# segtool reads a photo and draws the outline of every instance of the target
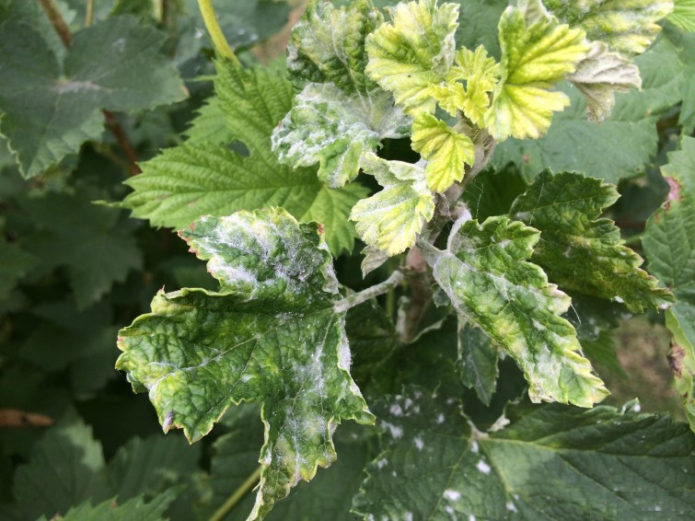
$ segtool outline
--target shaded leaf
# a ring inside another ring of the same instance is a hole
[[[556,406],[533,407],[526,410],[511,410],[510,424],[501,430],[484,434],[472,429],[457,400],[428,395],[410,388],[408,394],[390,397],[375,406],[383,432],[383,452],[368,466],[368,475],[353,505],[363,518],[390,521],[433,519],[452,519],[465,521],[476,519],[532,521],[558,519],[570,521],[630,519],[649,521],[660,518],[682,521],[690,519],[695,502],[695,438],[684,425],[673,423],[667,415],[637,414],[603,406],[588,410]],[[407,479],[414,474],[428,479]]]
[[[144,504],[142,497],[137,497],[118,505],[114,499],[105,501],[94,506],[91,505],[91,501],[71,508],[65,515],[57,518],[50,518],[56,521],[129,521],[137,519],[139,521],[165,521],[164,513],[169,505],[175,498],[175,491],[171,489]],[[43,515],[38,521],[49,521]]]
[[[496,388],[499,371],[498,367],[499,357],[498,351],[490,339],[480,328],[473,326],[459,318],[458,339],[458,359],[461,381],[466,387],[474,389],[478,397],[485,405],[489,405]]]

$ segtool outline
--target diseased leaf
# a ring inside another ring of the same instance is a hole
[[[461,181],[464,175],[465,165],[472,165],[475,160],[475,152],[472,140],[466,135],[449,126],[443,121],[430,114],[422,114],[414,120],[412,131],[412,146],[427,162],[426,168],[427,186],[431,191],[443,193],[455,182]]]
[[[484,404],[489,406],[492,396],[496,389],[499,372],[498,366],[499,356],[497,348],[490,339],[481,329],[470,324],[459,318],[458,337],[458,361],[461,380],[466,387],[474,389],[478,397]]]
[[[587,111],[590,118],[596,121],[602,121],[609,116],[615,103],[615,92],[625,92],[633,88],[640,89],[642,84],[639,68],[628,59],[616,52],[609,51],[607,46],[600,42],[594,42],[587,56],[579,63],[575,72],[568,76],[569,80],[582,92],[587,99]]]
[[[103,131],[103,116],[99,110],[103,108],[119,111],[140,110],[178,101],[185,97],[186,92],[175,68],[159,52],[166,35],[151,28],[143,27],[133,17],[115,16],[76,33],[65,58],[56,55],[49,45],[35,29],[21,21],[10,19],[0,26],[0,74],[4,79],[0,85],[0,109],[3,113],[0,129],[5,136],[24,176],[29,177],[42,173],[69,154],[78,153],[81,143],[90,139],[98,140]]]
[[[238,210],[253,210],[280,205],[301,221],[316,221],[324,224],[327,243],[335,255],[352,250],[355,234],[354,227],[347,219],[351,206],[368,192],[356,183],[340,190],[329,189],[316,176],[315,171],[303,168],[295,170],[279,163],[271,149],[270,138],[274,128],[292,106],[292,86],[283,73],[274,67],[243,70],[226,63],[219,63],[215,84],[217,97],[209,101],[208,107],[218,106],[224,116],[226,138],[240,139],[249,151],[248,157],[229,150],[227,146],[194,142],[169,149],[153,159],[141,165],[143,173],[128,180],[127,184],[135,190],[123,200],[123,206],[132,210],[134,216],[149,219],[152,225],[183,228],[203,215],[223,216]]]
[[[612,50],[618,51],[629,56],[643,53],[659,34],[661,27],[657,22],[673,11],[673,0],[587,0],[583,2],[567,2],[560,0],[544,0],[545,6],[563,22],[573,26],[578,26],[585,30],[589,39],[607,43]]]
[[[427,189],[426,174],[422,166],[396,161],[387,161],[372,154],[366,157],[364,167],[366,171],[374,176],[384,189],[370,197],[356,202],[350,214],[350,219],[355,221],[358,234],[367,244],[392,256],[402,252],[414,244],[425,223],[431,219],[434,213],[435,206],[433,194]]]
[[[657,212],[650,218],[642,241],[649,264],[649,268],[675,295],[676,303],[666,314],[666,323],[674,337],[671,355],[671,365],[688,420],[695,432],[695,224],[695,171],[690,167],[695,161],[695,138],[683,137],[681,151],[669,154],[669,164],[663,168],[663,173],[668,176],[671,191],[663,209]]]
[[[401,138],[409,135],[411,120],[402,111],[394,106],[391,94],[377,89],[364,96],[346,94],[331,83],[310,83],[296,96],[293,108],[279,124],[272,136],[273,148],[281,161],[295,167],[319,164],[318,178],[332,188],[340,188],[357,176],[364,154],[375,151],[383,138]]]
[[[529,395],[532,401],[554,401],[588,407],[603,399],[608,393],[600,379],[593,374],[590,362],[582,356],[575,330],[561,315],[569,308],[570,298],[548,282],[546,275],[540,267],[528,261],[539,238],[539,232],[517,221],[511,221],[505,217],[491,217],[481,224],[473,219],[452,230],[447,248],[444,252],[433,248],[425,252],[428,262],[432,267],[434,278],[450,299],[453,306],[460,315],[482,329],[493,341],[512,356],[523,371],[529,384]]]
[[[384,89],[393,92],[397,104],[403,106],[407,114],[414,116],[422,112],[433,112],[436,105],[429,92],[429,86],[444,80],[454,60],[455,46],[454,34],[458,25],[458,4],[444,3],[438,6],[436,0],[420,0],[408,2],[400,2],[390,10],[392,22],[384,24],[366,38],[366,47],[369,57],[369,62],[366,69],[368,75]]]
[[[639,267],[644,261],[640,256],[624,244],[618,227],[610,219],[600,218],[604,209],[612,205],[619,197],[616,187],[578,174],[566,173],[555,175],[543,172],[528,190],[517,198],[510,211],[511,217],[537,229],[541,232],[540,239],[533,252],[532,260],[544,268],[551,279],[565,289],[623,303],[633,312],[640,313],[650,308],[667,307],[673,298],[669,291],[659,287],[657,280]]]
[[[187,288],[171,293],[160,292],[152,302],[152,311],[121,331],[118,344],[122,352],[116,367],[126,371],[135,391],[147,390],[165,431],[179,426],[193,442],[206,434],[229,405],[244,401],[261,402],[266,434],[260,457],[262,471],[256,501],[248,520],[260,519],[301,479],[312,480],[319,466],[328,466],[336,457],[331,436],[337,424],[348,418],[368,424],[373,418],[349,372],[350,353],[344,327],[344,313],[336,313],[333,307],[339,296],[331,257],[314,225],[300,225],[284,210],[267,210],[254,213],[240,212],[224,218],[204,218],[182,234],[201,259],[208,260],[208,270],[222,283],[218,292]]]
[[[145,504],[141,496],[118,505],[115,498],[92,506],[90,501],[71,508],[65,515],[56,519],[60,521],[130,521],[134,520],[143,521],[166,521],[165,512],[168,507],[174,500],[176,496],[175,490],[170,489],[146,503]],[[49,521],[43,515],[38,521]]]
[[[507,410],[511,424],[501,430],[485,433],[472,429],[458,401],[439,394],[434,396],[409,388],[407,394],[390,397],[374,405],[383,431],[381,452],[368,467],[368,476],[354,502],[354,508],[363,518],[391,521],[435,519],[468,521],[474,519],[504,521],[518,520],[611,521],[618,519],[688,521],[695,506],[695,438],[684,425],[674,423],[667,415],[637,414],[603,406],[587,410],[550,405]],[[428,479],[408,479],[416,474]]]
[[[485,123],[493,137],[501,141],[511,136],[520,139],[537,138],[546,133],[552,119],[553,112],[562,110],[571,103],[565,93],[548,90],[556,83],[563,79],[568,74],[575,72],[577,64],[584,58],[589,48],[584,39],[584,31],[560,25],[553,18],[543,17],[533,20],[520,8],[510,6],[503,13],[499,23],[499,36],[502,53],[501,66],[502,76],[501,81],[494,94],[491,108],[485,117]]]
[[[484,117],[490,105],[490,95],[497,85],[500,74],[499,64],[493,59],[489,57],[484,47],[479,45],[474,52],[462,47],[456,54],[455,64],[449,71],[445,81],[430,87],[430,92],[442,109],[446,110],[451,116],[455,116],[461,111],[475,124],[480,127],[484,127]]]
[[[376,86],[368,77],[365,72],[368,59],[364,43],[367,36],[383,23],[383,16],[378,10],[371,8],[368,0],[360,0],[350,3],[348,7],[334,7],[331,3],[322,0],[311,2],[302,18],[293,28],[288,48],[288,58],[287,67],[296,82],[331,83],[348,95],[363,94],[374,90]]]

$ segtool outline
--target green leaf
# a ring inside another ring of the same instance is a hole
[[[310,83],[296,96],[293,108],[279,124],[272,136],[273,148],[282,162],[295,167],[319,164],[318,178],[333,188],[340,188],[357,177],[364,153],[374,152],[383,138],[401,138],[409,135],[411,120],[398,108],[394,107],[392,95],[377,88],[366,95],[348,95],[331,83]]]
[[[473,430],[457,401],[411,389],[407,394],[393,397],[375,405],[384,433],[382,443],[383,451],[368,467],[368,476],[354,502],[354,508],[363,518],[390,521],[440,519],[509,521],[514,520],[612,521],[619,519],[650,521],[661,518],[676,521],[689,520],[695,507],[695,439],[683,424],[675,424],[667,415],[637,414],[602,406],[587,411],[559,406],[547,406],[511,411],[511,423],[504,429],[488,433]],[[426,476],[426,479],[409,479],[413,476]]]
[[[444,82],[430,87],[430,93],[437,101],[441,108],[445,110],[453,117],[457,116],[458,111],[462,111],[474,124],[480,127],[484,127],[484,117],[490,105],[490,95],[498,84],[500,73],[499,64],[493,59],[489,57],[484,47],[478,46],[474,52],[462,47],[456,54],[455,64],[449,71]]]
[[[142,497],[137,497],[119,505],[115,503],[115,499],[107,500],[94,506],[91,505],[91,501],[72,508],[64,516],[50,519],[57,521],[130,521],[134,520],[143,521],[165,521],[169,518],[163,517],[168,507],[176,497],[176,491],[171,489],[144,504]],[[46,517],[42,516],[38,521],[47,521]]]
[[[673,12],[668,16],[668,20],[678,27],[684,30],[684,31],[695,32],[695,0],[673,0]]]
[[[22,203],[24,211],[30,216],[39,230],[32,236],[27,238],[26,248],[42,260],[42,268],[49,270],[65,265],[78,307],[83,308],[101,299],[111,288],[115,282],[123,282],[130,271],[142,268],[142,253],[138,248],[134,237],[128,224],[123,223],[123,212],[107,207],[94,205],[82,195],[76,197],[63,194],[49,194],[42,198],[31,198]]]
[[[84,140],[101,138],[104,118],[99,109],[122,111],[141,110],[181,100],[187,94],[175,68],[159,52],[166,35],[153,29],[140,26],[133,17],[114,17],[76,33],[65,59],[58,57],[36,30],[22,22],[7,20],[0,28],[0,75],[5,79],[0,86],[0,111],[4,112],[0,125],[0,130],[5,136],[24,176],[29,177],[42,173],[69,154],[77,153]]]
[[[575,72],[567,77],[584,95],[587,99],[587,111],[590,118],[600,122],[610,115],[615,103],[615,92],[626,92],[632,89],[640,89],[642,84],[639,68],[629,59],[616,52],[611,52],[606,45],[601,42],[594,42],[587,56],[579,63]]]
[[[658,137],[655,126],[655,118],[646,117],[619,119],[615,115],[600,124],[586,119],[586,103],[576,90],[568,91],[572,102],[570,108],[555,116],[547,135],[537,140],[507,140],[496,147],[491,163],[496,168],[502,168],[512,161],[520,170],[526,179],[531,179],[546,170],[556,173],[572,171],[599,178],[616,183],[621,179],[634,176],[642,172],[657,151]],[[618,96],[618,106],[622,97],[634,94],[630,93]]]
[[[492,57],[499,59],[501,54],[497,32],[498,23],[503,12],[509,5],[509,0],[455,0],[460,6],[460,23],[456,35],[456,42],[461,47],[472,49],[482,45]]]
[[[589,48],[584,39],[584,31],[564,25],[558,25],[554,19],[545,17],[532,21],[521,8],[509,7],[503,13],[499,23],[499,36],[502,53],[501,67],[502,79],[494,94],[492,105],[485,118],[486,125],[496,139],[503,140],[511,136],[519,139],[539,137],[545,133],[550,125],[554,111],[560,111],[569,105],[569,100],[564,93],[548,90],[568,74],[575,72],[577,64],[584,58]]]
[[[107,467],[107,478],[110,490],[115,494],[120,502],[143,495],[150,498],[165,490],[198,470],[198,463],[201,453],[200,446],[189,446],[181,435],[164,437],[160,433],[143,439],[135,437],[120,447]]]
[[[368,192],[356,183],[339,190],[333,190],[325,186],[311,169],[294,170],[279,163],[271,150],[270,138],[274,128],[292,107],[292,86],[283,73],[275,67],[258,67],[246,71],[227,63],[219,63],[215,84],[217,96],[207,103],[214,114],[216,105],[223,112],[225,128],[224,136],[242,141],[249,152],[248,156],[241,155],[222,145],[205,144],[197,140],[165,151],[153,159],[141,165],[143,173],[126,181],[135,190],[124,199],[123,206],[132,210],[134,216],[149,219],[152,225],[183,228],[203,215],[223,216],[238,210],[252,210],[280,205],[301,221],[316,221],[324,224],[327,242],[334,254],[352,250],[355,234],[354,227],[347,219],[351,206]]]
[[[379,11],[371,7],[369,0],[360,0],[350,3],[348,7],[335,7],[325,0],[314,1],[309,4],[304,15],[293,28],[288,48],[288,58],[287,67],[293,77],[301,84],[306,81],[316,83],[331,83],[348,95],[363,94],[374,90],[376,86],[366,75],[365,70],[368,59],[365,47],[365,38],[383,23],[383,17]]]
[[[18,519],[35,519],[44,513],[50,519],[56,514],[65,513],[72,506],[89,499],[100,501],[106,498],[108,494],[103,474],[104,460],[100,443],[93,438],[92,429],[77,419],[70,419],[49,430],[33,449],[30,463],[19,466],[14,474],[13,495],[16,502],[9,511],[15,513]]]
[[[472,165],[475,160],[475,152],[472,140],[466,135],[449,126],[443,121],[430,114],[424,113],[415,119],[412,130],[412,148],[421,154],[422,158],[427,160],[426,173],[428,188],[433,191],[443,193],[454,183],[463,180],[465,165]]]
[[[671,364],[676,381],[676,387],[682,399],[686,414],[691,426],[695,431],[695,225],[695,171],[691,169],[695,160],[695,138],[684,137],[680,151],[669,154],[669,164],[663,168],[671,189],[663,209],[657,212],[650,218],[642,241],[649,264],[650,270],[675,294],[676,304],[667,312],[666,323],[674,337],[671,356]]]
[[[189,127],[185,132],[188,144],[212,144],[227,145],[235,140],[235,135],[229,128],[226,122],[219,98],[213,95],[209,98],[206,101],[197,112],[196,116],[191,122]]]
[[[644,261],[640,256],[624,244],[618,227],[609,219],[600,217],[604,209],[612,205],[619,197],[616,187],[602,182],[598,179],[585,177],[579,174],[567,173],[555,175],[543,172],[528,190],[517,198],[510,211],[511,218],[525,222],[541,232],[540,240],[534,249],[532,260],[544,268],[551,279],[563,288],[625,304],[633,312],[640,313],[650,308],[667,307],[673,298],[669,291],[659,287],[657,280],[639,267]]]
[[[458,336],[458,359],[461,381],[466,387],[474,389],[478,398],[488,407],[497,385],[499,355],[497,347],[492,343],[490,339],[481,329],[459,319]]]
[[[536,265],[527,261],[539,239],[539,232],[517,221],[511,221],[505,217],[490,217],[481,225],[474,219],[452,229],[447,250],[441,251],[429,246],[426,255],[436,281],[446,293],[458,313],[473,324],[479,326],[493,341],[512,356],[523,371],[529,384],[529,396],[534,401],[554,401],[588,407],[604,398],[608,393],[600,379],[593,374],[590,362],[582,356],[575,330],[569,322],[560,317],[570,307],[570,298],[549,283],[543,270]]]
[[[426,223],[433,217],[435,206],[433,194],[427,188],[425,172],[421,166],[397,161],[387,161],[372,154],[365,157],[364,169],[375,177],[384,189],[368,198],[358,201],[351,210],[350,219],[356,222],[356,230],[365,243],[392,256],[402,252],[414,244],[417,237]]]
[[[659,34],[661,27],[657,22],[673,11],[673,0],[588,0],[584,2],[565,2],[561,0],[545,0],[544,5],[563,22],[584,29],[589,39],[607,43],[611,49],[618,51],[629,56],[643,53]]]
[[[393,93],[397,104],[403,106],[407,114],[414,116],[422,112],[434,112],[435,104],[429,93],[430,86],[443,80],[454,60],[455,44],[454,36],[458,23],[458,4],[444,3],[438,7],[437,0],[419,0],[408,2],[400,2],[390,10],[392,21],[384,24],[366,38],[366,44],[369,60],[366,70],[369,76],[383,88]]]
[[[7,299],[17,283],[26,273],[38,263],[38,259],[29,253],[25,251],[17,244],[7,242],[4,237],[0,236],[0,301]]]
[[[209,259],[208,269],[222,284],[219,292],[188,288],[171,293],[159,292],[152,303],[152,311],[121,331],[118,344],[122,352],[116,367],[126,371],[135,391],[147,390],[165,431],[180,426],[192,442],[205,435],[229,405],[245,401],[260,402],[266,430],[260,457],[262,472],[255,505],[249,519],[260,519],[301,479],[312,480],[319,466],[328,466],[336,457],[331,436],[337,424],[346,419],[369,423],[373,418],[349,372],[350,353],[344,327],[344,313],[337,313],[333,307],[339,296],[331,258],[314,224],[299,224],[283,210],[267,210],[254,213],[240,212],[224,218],[206,218],[195,223],[193,230],[181,232],[201,259]]]

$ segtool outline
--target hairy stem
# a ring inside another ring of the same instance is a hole
[[[85,27],[89,27],[91,26],[93,22],[94,10],[94,0],[87,0],[86,10],[85,17]]]
[[[335,313],[341,313],[346,311],[353,307],[368,301],[387,292],[394,287],[398,285],[404,280],[404,276],[402,272],[397,270],[393,272],[388,279],[380,283],[370,287],[362,291],[350,295],[339,301],[334,306]]]
[[[405,267],[406,279],[410,288],[410,299],[402,317],[402,321],[397,328],[400,334],[401,339],[405,344],[415,338],[419,324],[423,317],[431,301],[432,293],[426,270],[427,266],[421,251],[417,246],[413,246],[408,252],[405,263]]]
[[[217,52],[220,56],[230,60],[240,67],[240,62],[231,48],[221,29],[211,0],[198,0],[198,5],[206,27]]]
[[[141,171],[137,164],[138,159],[134,148],[128,137],[113,113],[107,110],[103,110],[107,125],[112,133],[129,162],[128,169],[131,175],[140,173]],[[72,42],[72,35],[68,26],[58,10],[53,0],[39,0],[50,22],[66,48],[69,48]],[[87,8],[86,26],[88,20],[91,25],[91,19],[93,16],[93,2],[89,1]],[[92,6],[90,15],[90,5]]]
[[[243,484],[234,491],[220,508],[210,517],[209,521],[220,521],[226,517],[226,516],[232,509],[252,488],[260,478],[261,470],[261,465],[245,480]]]

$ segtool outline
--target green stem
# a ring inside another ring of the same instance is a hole
[[[211,0],[198,0],[198,5],[206,27],[216,49],[218,54],[222,57],[230,60],[238,66],[241,65],[237,57],[231,48],[222,31],[220,26]]]
[[[394,271],[388,279],[380,283],[370,287],[360,292],[354,293],[335,303],[334,307],[335,313],[341,313],[370,300],[387,292],[392,288],[398,285],[404,280],[404,274],[400,271]]]
[[[261,470],[262,466],[259,466],[246,480],[240,487],[236,489],[220,508],[210,517],[209,521],[222,521],[232,509],[252,488],[260,478]]]
[[[94,10],[94,0],[87,0],[86,10],[85,17],[85,27],[89,27],[91,26],[93,22]]]

